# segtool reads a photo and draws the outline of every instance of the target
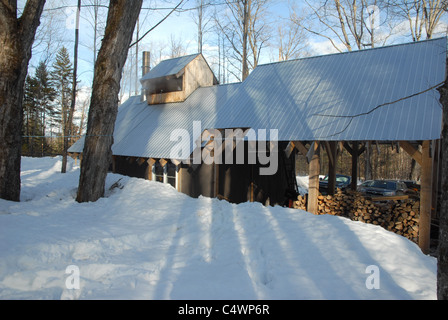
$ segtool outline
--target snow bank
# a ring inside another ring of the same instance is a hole
[[[0,200],[0,299],[266,299],[436,299],[436,259],[423,255],[415,244],[402,237],[375,226],[332,216],[315,216],[303,211],[278,207],[265,207],[258,203],[232,204],[214,199],[205,198],[193,199],[177,192],[169,185],[111,174],[107,178],[107,197],[94,203],[80,204],[74,200],[79,176],[79,168],[71,161],[66,175],[59,174],[61,158],[30,159],[24,158],[22,164],[22,202],[14,203]],[[79,272],[79,289],[71,289],[72,280],[76,273],[66,273],[67,266],[75,266]],[[373,278],[380,289],[369,289]]]

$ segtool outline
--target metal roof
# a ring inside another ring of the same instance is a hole
[[[191,55],[170,59],[165,60],[161,62],[147,73],[147,74],[142,77],[140,81],[142,82],[148,80],[168,76],[175,75],[179,73],[183,69],[193,60],[200,54]]]
[[[359,140],[379,140],[383,141],[439,139],[441,134],[442,112],[438,93],[435,88],[424,93],[415,95],[445,81],[446,38],[431,40],[339,54],[335,54],[258,66],[242,84],[237,93],[223,105],[216,119],[215,128],[237,127],[242,126],[257,129],[279,129],[279,140]],[[399,100],[414,95],[412,98]]]
[[[227,101],[236,91],[240,84],[221,85],[199,88],[192,93],[185,102],[154,105],[148,106],[147,101],[142,101],[140,96],[131,97],[119,108],[114,133],[114,143],[111,149],[114,155],[161,158],[170,158],[173,147],[178,146],[187,148],[193,152],[194,143],[205,129],[210,127],[223,101]],[[186,130],[190,135],[191,139],[170,141],[171,134],[176,130]],[[82,152],[84,139],[81,139],[70,148],[69,152]],[[199,131],[193,131],[195,121],[200,122]],[[189,156],[180,157],[174,157],[183,160]]]
[[[259,65],[243,83],[199,88],[184,102],[148,106],[146,102],[141,102],[140,96],[130,98],[119,108],[114,135],[113,155],[162,158],[170,158],[170,151],[178,142],[169,140],[174,129],[184,129],[191,134],[190,148],[198,135],[193,135],[193,121],[201,121],[202,129],[227,128],[278,129],[278,140],[284,141],[299,140],[303,141],[320,140],[355,141],[410,141],[439,139],[441,135],[442,111],[436,86],[445,81],[446,38],[431,40],[345,53],[328,55],[263,65]],[[82,139],[68,151],[82,152]]]

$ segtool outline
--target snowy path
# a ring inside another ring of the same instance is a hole
[[[108,187],[119,181],[120,187],[107,191],[107,197],[95,203],[77,204],[74,199],[80,170],[70,162],[71,168],[66,175],[59,174],[60,158],[32,159],[24,158],[22,165],[22,203],[13,203],[0,200],[0,299],[436,299],[436,259],[423,255],[415,244],[402,237],[386,231],[379,227],[332,216],[314,216],[303,211],[274,207],[265,207],[254,202],[236,205],[210,198],[192,199],[163,184],[110,174],[107,183]],[[78,266],[80,274],[80,290],[66,288],[66,268],[71,265]],[[368,289],[366,268],[371,265],[378,266],[380,289]]]

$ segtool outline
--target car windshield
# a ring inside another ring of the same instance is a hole
[[[372,181],[372,183],[367,186],[377,188],[389,189],[393,190],[397,187],[396,186],[394,182],[384,181]]]
[[[338,176],[337,178],[336,176],[336,181],[342,183],[347,183],[349,182],[349,178],[344,176]]]
[[[336,182],[343,183],[349,183],[349,178],[345,176],[336,176]],[[329,179],[328,175],[327,177],[326,175],[323,180],[326,181],[330,180]]]

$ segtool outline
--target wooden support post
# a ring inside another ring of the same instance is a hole
[[[180,163],[176,168],[176,187],[177,191],[182,192],[182,177],[183,169]]]
[[[355,141],[352,144],[352,151],[353,149],[352,159],[351,188],[352,191],[357,191],[358,170],[359,148],[359,142]]]
[[[433,195],[433,158],[431,152],[431,141],[425,140],[422,144],[422,150],[421,152],[406,141],[400,141],[400,146],[414,159],[421,165],[421,179],[420,202],[420,211],[419,234],[419,246],[423,253],[428,254],[430,247],[430,236],[431,218]]]
[[[325,142],[327,153],[329,160],[328,182],[328,194],[330,195],[334,195],[335,191],[336,183],[336,173],[337,151],[337,142],[335,141],[331,141],[329,142]]]
[[[308,204],[307,211],[314,214],[318,214],[318,207],[319,185],[320,163],[319,153],[318,150],[319,144],[316,140],[312,145],[307,155],[310,156],[309,167],[309,183]]]
[[[428,254],[430,247],[430,236],[431,214],[432,190],[432,162],[430,150],[430,141],[426,140],[422,142],[422,157],[421,180],[420,203],[420,214],[419,237],[419,246],[424,254]]]
[[[294,141],[294,144],[297,149],[302,155],[306,157],[308,152],[308,151],[305,146],[301,141]]]
[[[155,181],[155,174],[154,165],[156,162],[156,160],[152,158],[151,158],[147,160],[148,165],[147,176],[146,174],[146,179]]]
[[[422,155],[419,151],[419,150],[413,147],[412,144],[407,141],[400,141],[399,143],[400,147],[408,153],[418,164],[422,166]]]
[[[213,197],[218,197],[219,191],[219,164],[217,163],[213,163]]]

